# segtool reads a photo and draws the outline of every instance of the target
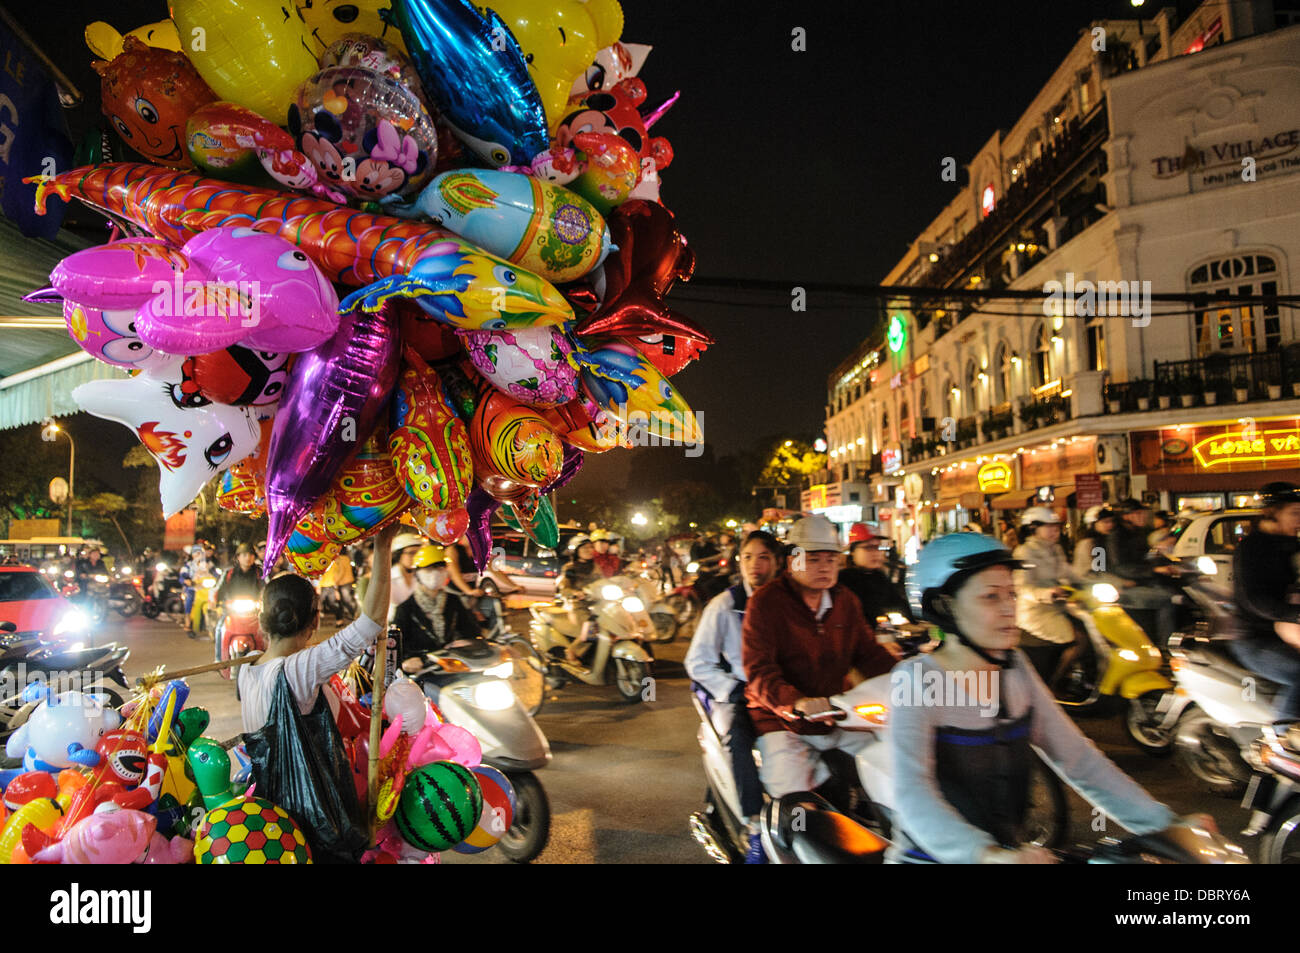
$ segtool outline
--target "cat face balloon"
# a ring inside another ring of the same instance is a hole
[[[88,413],[123,424],[133,430],[161,467],[160,488],[164,517],[171,517],[190,503],[210,478],[256,452],[261,432],[254,415],[246,408],[215,403],[186,388],[180,359],[160,370],[126,379],[92,381],[75,388],[71,396]]]

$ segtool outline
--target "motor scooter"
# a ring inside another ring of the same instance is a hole
[[[121,567],[115,571],[109,584],[107,597],[108,607],[116,611],[124,618],[130,618],[139,612],[143,603],[141,579],[130,567]]]
[[[214,625],[214,641],[217,647],[218,660],[224,661],[237,659],[252,653],[266,651],[266,642],[261,632],[258,619],[261,604],[256,600],[247,597],[230,599],[226,604],[218,622]],[[240,698],[238,680],[233,678],[231,667],[218,670],[221,677],[234,682],[236,698]]]
[[[1243,832],[1246,836],[1261,835],[1260,860],[1269,864],[1300,863],[1300,726],[1292,725],[1284,729],[1265,725],[1260,736],[1253,742],[1247,759],[1254,770],[1241,805],[1251,811],[1251,818]]]
[[[512,690],[511,672],[516,663],[497,645],[481,639],[455,641],[439,651],[426,656],[427,666],[410,676],[448,721],[473,733],[482,747],[482,762],[505,773],[516,793],[516,804],[511,826],[498,842],[504,854],[515,863],[526,863],[537,857],[549,842],[550,810],[548,799],[534,772],[548,765],[552,755],[545,736]]]
[[[651,635],[653,626],[634,580],[625,576],[594,580],[584,588],[584,594],[590,617],[584,622],[579,618],[576,607],[561,602],[530,605],[530,637],[535,648],[548,665],[548,682],[559,688],[570,678],[591,685],[614,684],[622,701],[634,703],[642,700],[653,666],[653,656],[645,642]],[[584,629],[590,637],[586,657],[575,661],[566,650],[583,635]]]
[[[817,789],[766,800],[759,831],[769,863],[880,863],[894,831],[894,791],[892,756],[886,735],[892,686],[890,674],[863,681],[849,691],[830,698],[829,716],[841,730],[867,732],[869,741],[856,756],[834,750],[825,753],[813,779]],[[704,808],[690,817],[691,834],[717,863],[738,863],[747,850],[747,834],[727,748],[709,718],[710,698],[698,688],[692,698],[702,722],[698,731],[707,783]],[[1031,772],[1025,839],[1041,846],[1058,846],[1068,829],[1068,806],[1062,781],[1037,757]],[[877,641],[897,641],[906,656],[938,647],[927,625],[909,623],[899,613],[876,620]],[[805,831],[796,830],[795,818],[803,820]]]
[[[1091,652],[1078,659],[1065,676],[1066,694],[1057,693],[1057,702],[1068,710],[1098,709],[1118,702],[1122,704],[1121,718],[1130,740],[1152,755],[1171,753],[1175,741],[1172,723],[1166,725],[1164,715],[1157,711],[1164,696],[1174,687],[1164,670],[1165,658],[1146,633],[1118,603],[1118,591],[1111,583],[1101,582],[1081,587],[1060,585],[1066,596],[1059,602],[1061,609],[1082,625],[1088,636]],[[1065,645],[1043,642],[1021,646],[1045,682],[1051,679]]]
[[[177,571],[161,560],[156,564],[153,582],[144,592],[141,612],[146,618],[155,619],[165,613],[178,616],[184,612],[184,593]]]

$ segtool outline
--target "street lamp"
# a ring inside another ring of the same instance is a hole
[[[42,432],[42,439],[49,442],[55,441],[58,435],[62,434],[68,438],[70,446],[70,454],[68,488],[68,503],[67,536],[72,537],[72,513],[74,494],[74,484],[73,480],[75,459],[75,445],[69,433],[61,429],[53,418],[47,417],[44,422],[44,428]]]
[[[647,517],[638,511],[631,518],[632,525],[643,526],[647,525],[648,521]]]

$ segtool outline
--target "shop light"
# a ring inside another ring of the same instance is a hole
[[[1016,250],[1023,253],[1026,249],[1025,243],[1021,242],[1016,244]]]
[[[1018,352],[1013,351],[1011,357],[1011,363],[1015,366],[1019,366],[1021,362]]]
[[[939,260],[939,256],[936,252],[931,252],[928,257],[929,261],[933,264]]]

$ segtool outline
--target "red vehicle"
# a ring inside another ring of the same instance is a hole
[[[90,628],[90,620],[87,614],[59,594],[43,574],[34,567],[26,565],[0,565],[0,621],[14,622],[16,629],[13,638],[38,637],[44,642],[65,641],[72,642],[79,641],[87,635]]]
[[[248,598],[235,598],[227,601],[224,606],[225,612],[215,628],[214,636],[220,660],[236,659],[254,652],[265,651],[266,645],[258,624],[260,605],[256,600]],[[232,668],[220,669],[221,677],[232,679]],[[237,679],[235,697],[239,696]]]

